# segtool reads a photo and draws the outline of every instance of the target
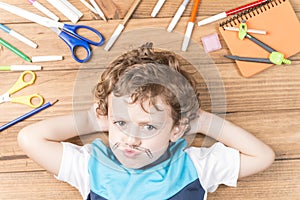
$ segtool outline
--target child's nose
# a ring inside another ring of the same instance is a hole
[[[137,146],[141,144],[141,139],[137,137],[133,136],[127,136],[125,143],[130,146],[135,145]]]
[[[126,134],[124,136],[126,140],[126,143],[129,145],[139,145],[141,141],[139,134],[139,127],[137,126],[132,126],[129,128],[129,132]]]

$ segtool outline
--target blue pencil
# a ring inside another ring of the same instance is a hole
[[[52,103],[49,102],[45,104],[40,107],[33,110],[15,119],[0,127],[0,132],[19,122],[24,120],[24,119],[28,118],[37,113],[53,105],[59,101],[57,100]]]

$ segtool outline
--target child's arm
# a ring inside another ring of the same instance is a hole
[[[198,118],[191,123],[191,133],[199,132],[204,134],[215,139],[232,148],[239,150],[240,152],[241,163],[240,166],[239,178],[247,176],[258,172],[263,170],[271,165],[274,160],[275,155],[272,149],[267,145],[245,130],[233,124],[228,121],[213,114],[200,110],[200,114]]]
[[[73,137],[78,136],[78,131],[80,135],[82,135],[98,131],[106,131],[107,129],[106,117],[96,118],[96,114],[93,106],[91,109],[86,111],[82,111],[76,114],[75,121],[73,115],[63,116],[53,118],[38,122],[34,124],[28,126],[22,129],[19,133],[18,137],[18,141],[19,145],[28,156],[47,170],[57,175],[59,171],[60,166],[63,152],[62,145],[60,142]]]

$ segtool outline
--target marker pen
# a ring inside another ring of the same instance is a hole
[[[2,24],[0,24],[0,29],[7,33],[13,37],[24,43],[29,46],[33,48],[37,48],[38,45],[30,40],[24,36],[18,33],[13,30]]]
[[[40,11],[50,18],[56,21],[59,21],[59,17],[58,17],[53,13],[37,1],[35,0],[29,0],[27,1]]]
[[[31,59],[22,52],[15,47],[10,44],[1,38],[0,39],[0,44],[7,48],[14,53],[20,57],[24,60],[30,62],[31,62]]]

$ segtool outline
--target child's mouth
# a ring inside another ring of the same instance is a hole
[[[136,150],[132,149],[124,149],[123,152],[125,156],[129,158],[133,158],[137,156],[138,154],[138,152]]]
[[[124,145],[126,146],[125,148],[121,148],[121,149],[126,157],[132,158],[136,156],[141,152],[146,153],[146,154],[150,159],[154,157],[153,156],[150,150],[150,149],[145,148],[140,146],[134,145]],[[114,144],[112,148],[114,150],[120,147],[120,142],[119,144],[118,142]]]

